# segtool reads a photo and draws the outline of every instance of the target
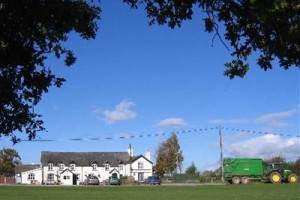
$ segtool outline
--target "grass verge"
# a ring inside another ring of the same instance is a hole
[[[92,187],[76,186],[72,187],[60,186],[25,186],[21,185],[5,186],[0,186],[0,200],[58,200],[97,200],[101,199],[110,200],[154,200],[158,199],[167,200],[221,200],[251,200],[255,199],[262,200],[300,200],[300,184],[281,184],[277,185],[267,184],[254,184],[252,185],[230,185],[186,186],[120,186],[112,187],[108,186],[102,187],[96,186]]]

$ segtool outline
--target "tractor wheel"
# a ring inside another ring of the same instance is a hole
[[[290,174],[288,177],[288,183],[296,183],[297,181],[297,175],[293,174]]]
[[[244,184],[249,184],[250,182],[250,180],[248,176],[245,176],[241,178],[241,183]]]
[[[269,177],[270,182],[274,184],[278,184],[281,183],[281,177],[280,173],[276,172],[272,172]]]
[[[241,180],[240,181],[240,177],[236,176],[235,175],[232,179],[232,183],[238,185],[236,184],[240,184]]]

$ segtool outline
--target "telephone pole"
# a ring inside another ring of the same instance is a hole
[[[219,131],[220,147],[220,155],[221,171],[221,182],[224,183],[224,173],[223,158],[223,147],[222,132],[222,128],[223,127],[219,126]]]
[[[132,176],[132,156],[133,152],[132,151],[132,147],[130,143],[129,145],[129,149],[130,163],[130,176]]]

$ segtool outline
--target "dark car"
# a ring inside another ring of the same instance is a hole
[[[161,185],[162,182],[159,176],[150,176],[145,179],[144,184],[157,185]]]
[[[121,185],[121,181],[118,177],[117,174],[113,173],[115,174],[111,174],[113,175],[109,178],[109,184],[112,185]]]

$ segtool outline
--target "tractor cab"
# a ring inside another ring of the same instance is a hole
[[[292,183],[296,183],[297,181],[297,176],[294,174],[293,174],[291,170],[283,169],[283,165],[280,163],[269,163],[271,164],[267,164],[266,168],[264,171],[264,179],[267,180],[272,183],[281,183],[282,181]]]
[[[281,175],[283,171],[283,167],[281,163],[270,163],[268,164],[267,164],[265,172],[265,174],[269,174],[274,171],[278,171]]]

